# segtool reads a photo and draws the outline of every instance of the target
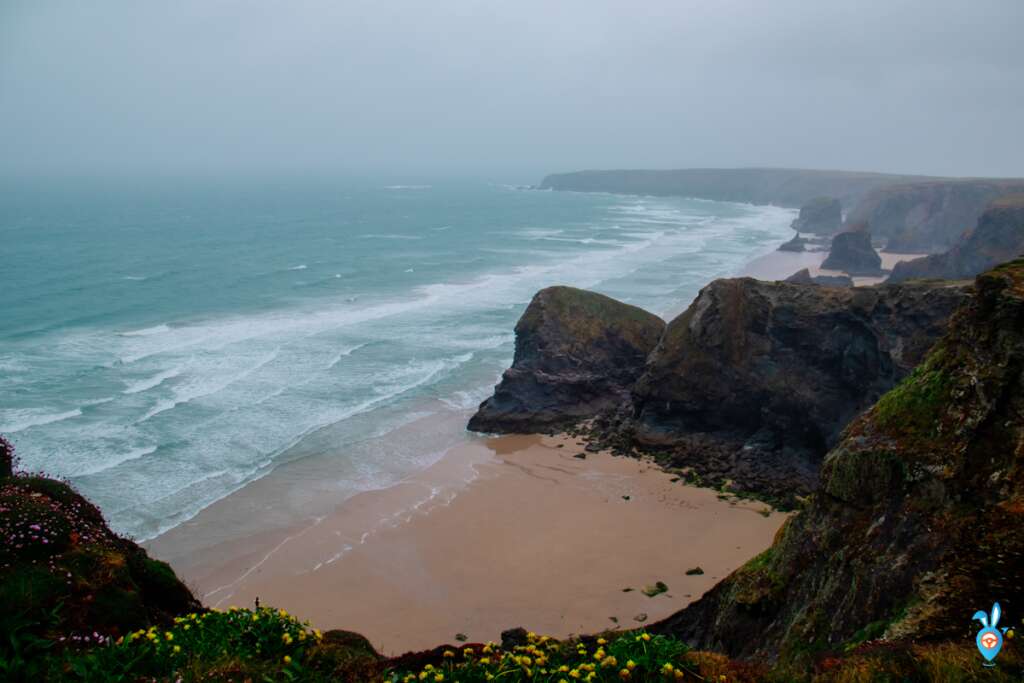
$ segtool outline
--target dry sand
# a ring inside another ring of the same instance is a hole
[[[357,495],[317,522],[279,534],[268,534],[214,547],[178,569],[210,606],[251,605],[255,598],[307,618],[319,627],[358,630],[385,652],[394,653],[452,642],[458,632],[475,641],[497,639],[502,629],[520,626],[555,636],[639,626],[643,614],[648,622],[667,616],[700,596],[721,578],[769,546],[785,515],[767,511],[765,504],[721,501],[715,491],[683,485],[650,463],[601,453],[578,459],[581,447],[569,437],[512,436],[478,440],[452,450],[433,466],[393,487]],[[659,581],[668,584],[668,593],[647,598],[639,589]],[[703,567],[704,575],[687,576],[686,569]]]

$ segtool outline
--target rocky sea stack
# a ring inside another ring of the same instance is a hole
[[[802,252],[806,250],[806,240],[798,234],[788,241],[778,247],[778,251],[795,252]]]
[[[627,397],[630,388],[642,371],[646,358],[658,342],[666,323],[653,314],[596,293],[557,285],[538,292],[516,325],[516,339],[513,366],[504,373],[493,395],[482,403],[468,425],[471,430],[485,432],[526,432],[545,431],[573,423],[619,403]]]
[[[826,259],[821,265],[821,269],[842,271],[854,276],[876,276],[882,274],[881,263],[881,258],[871,245],[871,233],[862,228],[840,233],[833,238],[830,253]]]
[[[971,642],[969,614],[998,600],[1005,612],[1019,615],[1024,607],[1024,536],[1020,532],[1024,519],[1024,321],[1024,261],[1013,261],[977,278],[976,295],[955,314],[948,331],[914,372],[845,430],[842,441],[825,458],[820,487],[807,508],[785,524],[773,546],[728,577],[698,601],[654,628],[734,657],[779,660],[805,667],[831,653],[848,653],[860,643],[882,637],[891,644],[947,640]]]
[[[842,217],[841,204],[839,200],[831,197],[817,197],[807,202],[800,208],[799,215],[792,223],[792,228],[800,233],[811,233],[823,235],[830,235],[839,231],[842,223]]]
[[[966,232],[948,252],[896,264],[887,282],[902,282],[910,279],[927,278],[960,279],[973,277],[999,264],[1024,255],[1024,194],[1007,196],[995,201],[981,216],[976,227]]]

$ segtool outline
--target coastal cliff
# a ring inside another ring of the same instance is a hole
[[[937,278],[946,279],[960,279],[973,277],[999,264],[1024,255],[1024,195],[1012,195],[993,202],[980,217],[975,228],[965,233],[949,251],[909,261],[897,263],[887,282],[901,282],[913,279]]]
[[[733,169],[620,170],[593,170],[547,175],[539,185],[540,189],[664,196],[682,196],[713,200],[775,205],[796,208],[820,197],[832,197],[845,206],[852,206],[870,191],[883,186],[926,179],[926,177],[840,171],[760,168],[737,168]]]
[[[949,315],[970,296],[965,285],[927,283],[894,287],[837,288],[741,279],[716,280],[703,289],[691,306],[669,325],[632,392],[631,415],[599,420],[599,441],[619,443],[623,440],[660,452],[673,466],[693,468],[704,482],[758,494],[789,504],[816,486],[818,464],[847,422],[910,372],[942,332]]]
[[[733,169],[625,170],[593,170],[547,175],[538,189],[662,196],[678,196],[806,209],[809,217],[825,210],[825,197],[848,208],[845,225],[868,224],[874,236],[886,242],[886,251],[905,253],[941,253],[952,247],[964,231],[975,225],[985,208],[994,200],[1012,194],[1024,193],[1024,179],[950,178],[820,170],[741,168]],[[801,227],[805,224],[799,216],[794,227],[805,232],[830,233],[825,227]],[[828,215],[834,216],[835,206],[830,206]]]
[[[534,432],[566,427],[594,418],[585,431],[592,444],[624,453],[652,451],[668,465],[686,470],[703,483],[755,494],[786,506],[815,487],[819,462],[847,422],[910,372],[942,332],[950,313],[970,295],[965,283],[919,283],[858,288],[839,288],[739,278],[714,281],[703,289],[688,309],[665,327],[659,318],[602,296],[565,287],[540,291],[517,325],[516,358],[491,397],[482,403],[468,425],[474,431]]]
[[[999,601],[1005,612],[1019,615],[1024,605],[1024,538],[1019,531],[1024,521],[1024,477],[1024,261],[1011,262],[977,278],[976,295],[955,314],[947,331],[920,367],[845,430],[842,441],[825,458],[820,486],[807,508],[787,523],[771,548],[726,578],[700,600],[653,628],[683,638],[694,646],[711,648],[735,657],[808,664],[828,653],[846,654],[863,642],[881,637],[890,642],[960,640],[969,631],[969,614]]]
[[[516,325],[515,355],[512,367],[505,372],[493,395],[482,403],[468,425],[470,430],[486,432],[536,432],[567,425],[618,404],[627,397],[630,388],[642,371],[647,356],[657,343],[665,327],[665,322],[653,314],[596,293],[557,285],[538,292]]]
[[[875,188],[853,207],[847,218],[847,224],[867,223],[876,237],[886,241],[885,251],[905,253],[939,253],[951,248],[965,231],[977,224],[980,216],[989,204],[1000,197],[1024,192],[1024,180],[955,179],[896,184]]]

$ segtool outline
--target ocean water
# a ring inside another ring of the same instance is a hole
[[[732,273],[790,236],[791,210],[696,200],[532,191],[495,183],[451,181],[413,184],[345,180],[309,183],[153,183],[13,185],[0,189],[0,233],[4,266],[0,291],[0,432],[12,438],[26,467],[66,477],[101,506],[114,528],[140,539],[150,539],[280,465],[311,455],[333,458],[332,477],[338,496],[387,485],[434,462],[446,448],[467,437],[459,426],[440,429],[418,444],[388,437],[410,421],[438,414],[438,424],[461,426],[513,359],[514,324],[536,290],[556,283],[591,288],[665,316],[681,311],[708,280]]]

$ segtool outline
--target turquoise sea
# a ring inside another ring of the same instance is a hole
[[[685,199],[546,192],[481,181],[347,180],[327,181],[9,183],[0,188],[0,250],[4,262],[0,295],[0,430],[14,441],[25,466],[66,477],[102,507],[114,527],[139,539],[150,539],[286,462],[316,454],[333,458],[329,486],[340,497],[388,485],[430,464],[465,435],[459,426],[439,428],[414,444],[388,436],[412,420],[444,414],[438,425],[462,425],[513,359],[513,325],[536,290],[556,283],[591,288],[667,317],[682,310],[711,278],[729,275],[790,236],[791,210]]]

